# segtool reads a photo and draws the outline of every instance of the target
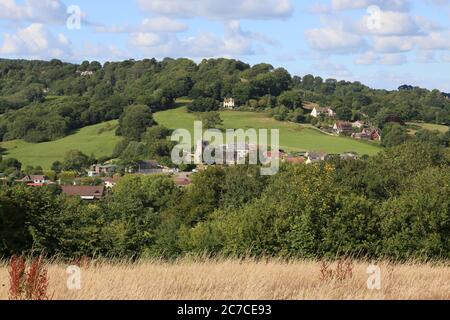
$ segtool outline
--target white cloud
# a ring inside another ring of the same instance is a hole
[[[228,0],[226,1],[220,0],[138,0],[142,8],[151,12],[163,15],[187,18],[201,17],[211,19],[223,19],[227,20],[234,19],[274,19],[287,18],[291,16],[294,10],[293,4],[291,0]]]
[[[236,19],[225,23],[224,37],[221,37],[211,32],[202,32],[197,35],[185,38],[179,38],[176,34],[171,34],[159,39],[157,34],[144,33],[132,35],[130,39],[130,45],[137,47],[145,54],[157,57],[171,56],[176,57],[189,57],[193,58],[204,57],[232,57],[255,54],[259,48],[255,45],[258,43],[270,43],[270,39],[267,39],[263,36],[256,33],[249,32],[242,30],[240,23]]]
[[[407,37],[389,36],[383,37],[385,36],[377,36],[373,38],[373,43],[372,48],[377,52],[388,53],[403,52],[407,52],[413,50],[415,45],[413,37]]]
[[[426,36],[421,37],[417,37],[416,41],[420,49],[427,50],[450,50],[450,32],[443,32],[445,33],[437,32],[433,32]]]
[[[144,19],[140,25],[123,25],[101,26],[96,27],[95,30],[96,32],[105,33],[137,33],[141,32],[164,33],[177,33],[185,31],[189,28],[187,25],[177,20],[171,19],[167,17],[153,17]]]
[[[0,0],[0,19],[24,22],[25,21],[31,22],[52,23],[65,23],[67,16],[67,7],[61,0],[26,0],[24,4],[20,5],[16,3],[16,0]]]
[[[420,28],[418,24],[414,18],[410,15],[406,13],[397,12],[391,11],[380,11],[379,19],[377,22],[378,26],[371,26],[369,19],[371,19],[369,15],[365,15],[362,19],[361,24],[362,30],[364,33],[380,35],[414,35],[420,33]]]
[[[356,34],[345,31],[341,29],[335,28],[316,28],[305,31],[305,35],[307,40],[310,46],[314,49],[320,51],[325,51],[331,53],[342,54],[359,52],[366,47],[366,43],[362,37]]]
[[[136,33],[138,34],[133,34],[131,37],[131,44],[136,46],[145,47],[151,47],[159,45],[164,43],[166,39],[160,35],[155,33]]]
[[[374,5],[379,7],[383,10],[402,11],[409,11],[411,4],[409,0],[332,0],[332,5],[333,9],[341,11],[345,10],[362,9],[367,9],[369,6]]]
[[[70,53],[70,42],[65,35],[61,34],[55,36],[46,29],[43,24],[38,23],[34,23],[27,27],[19,29],[14,34],[5,32],[3,44],[0,48],[0,54],[14,56],[38,58],[62,58],[67,57]]]
[[[407,63],[407,59],[406,55],[402,54],[395,53],[385,54],[378,54],[372,51],[369,51],[362,55],[356,59],[355,63],[359,65],[399,65]]]

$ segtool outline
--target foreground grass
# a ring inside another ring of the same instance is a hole
[[[28,165],[36,166],[40,165],[45,169],[49,169],[54,161],[63,160],[65,153],[71,150],[79,150],[88,155],[93,154],[97,157],[110,156],[120,138],[114,135],[118,123],[116,120],[82,128],[77,132],[64,138],[54,141],[36,144],[28,143],[21,140],[10,141],[1,143],[1,147],[8,149],[4,157],[10,157],[18,159],[22,163],[24,167]]]
[[[380,263],[382,274],[381,290],[369,290],[366,285],[368,277],[366,270],[369,263],[358,263],[354,265],[352,277],[342,280],[321,280],[321,264],[317,262],[298,261],[284,262],[275,260],[262,262],[229,260],[209,261],[193,261],[185,260],[175,263],[168,263],[159,261],[134,263],[94,263],[82,268],[82,289],[78,291],[71,291],[66,288],[67,277],[65,270],[67,265],[55,264],[49,265],[50,292],[56,300],[75,299],[117,299],[121,300],[136,299],[145,299],[149,300],[160,299],[169,300],[178,299],[233,300],[237,299],[250,300],[256,299],[295,300],[308,299],[312,300],[329,299],[337,300],[364,299],[450,299],[450,268],[444,265],[418,264],[413,263],[400,265]],[[8,274],[5,266],[0,266],[0,299],[8,299]]]
[[[309,125],[302,125],[286,122],[279,122],[263,113],[232,111],[224,111],[220,113],[224,123],[223,127],[229,129],[248,129],[252,128],[259,129],[280,129],[280,148],[290,151],[320,151],[330,153],[340,153],[350,151],[354,151],[361,155],[374,155],[382,149],[376,145],[358,141],[349,138],[339,137],[335,137],[324,134]],[[196,118],[194,114],[187,113],[186,108],[179,108],[161,112],[154,115],[158,123],[172,129],[184,128],[193,132],[193,125]]]

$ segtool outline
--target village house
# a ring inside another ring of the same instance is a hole
[[[235,102],[234,98],[225,98],[223,103],[223,107],[227,109],[231,109],[231,110],[235,108]]]
[[[317,118],[321,115],[323,114],[328,117],[333,118],[337,115],[336,114],[331,108],[328,108],[314,107],[311,113],[311,116],[315,118]]]
[[[327,153],[319,152],[307,152],[306,155],[307,159],[305,163],[307,164],[311,164],[321,162],[326,160],[328,156],[328,154]]]
[[[361,133],[353,133],[351,137],[357,140],[364,140],[371,141],[369,140],[376,141],[381,141],[381,133],[379,129],[363,129]]]
[[[16,180],[16,182],[23,183],[27,184],[27,186],[44,186],[53,183],[47,176],[43,175],[26,175],[26,176],[19,180]]]
[[[76,71],[77,74],[83,77],[89,77],[95,74],[94,73],[93,71],[78,71],[80,70]]]
[[[353,128],[352,123],[343,121],[337,121],[333,127],[333,130],[336,134],[341,135],[346,135],[350,136],[353,132]]]
[[[363,129],[365,125],[366,124],[362,121],[356,121],[352,123],[352,127],[358,129]]]
[[[379,129],[376,129],[372,130],[372,131],[370,135],[371,139],[371,140],[376,141],[381,141],[382,139],[381,131]]]
[[[99,176],[103,174],[106,175],[110,175],[114,174],[117,170],[117,166],[115,165],[103,165],[95,164],[94,166],[93,164],[88,172],[88,176],[91,177],[95,177]]]
[[[82,200],[90,201],[94,200],[98,200],[102,198],[105,194],[105,186],[101,185],[103,186],[61,186],[62,192],[66,195],[72,197],[78,197]]]

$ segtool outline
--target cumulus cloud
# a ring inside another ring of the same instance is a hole
[[[399,65],[407,63],[407,59],[406,55],[402,54],[395,53],[391,54],[378,54],[372,51],[370,51],[365,53],[356,59],[355,63],[359,65]]]
[[[0,49],[0,54],[11,56],[15,56],[35,58],[64,58],[70,56],[70,42],[64,34],[59,34],[55,36],[46,29],[43,24],[38,23],[34,23],[27,27],[19,29],[14,33],[5,33],[3,43]]]
[[[410,51],[414,49],[415,43],[414,38],[409,37],[389,36],[384,37],[382,36],[376,36],[373,40],[372,48],[377,52],[388,53],[402,52],[406,52]]]
[[[188,1],[184,0],[139,0],[139,3],[142,8],[153,13],[168,16],[187,18],[201,17],[211,19],[222,19],[226,20],[235,19],[281,19],[290,17],[294,11],[294,7],[291,0],[229,0],[225,1],[221,0],[192,0]]]
[[[366,43],[364,39],[360,36],[356,34],[345,31],[341,29],[331,28],[316,28],[305,31],[305,35],[307,40],[310,46],[314,49],[320,51],[325,51],[331,53],[342,54],[353,53],[358,52],[362,50],[366,47]]]
[[[171,56],[178,57],[185,56],[193,58],[214,57],[224,56],[229,57],[244,55],[253,55],[258,50],[257,43],[271,43],[271,39],[267,39],[261,34],[245,31],[241,27],[240,22],[236,20],[225,22],[224,32],[224,36],[221,37],[211,32],[201,32],[195,36],[181,38],[174,34],[165,35],[162,39],[159,34],[145,33],[133,34],[130,39],[130,45],[140,48],[144,54],[158,57]]]
[[[14,0],[0,0],[0,19],[24,22],[25,21],[31,22],[52,23],[65,23],[67,16],[67,6],[60,0],[26,0],[23,4],[19,4]]]
[[[403,11],[408,11],[411,6],[410,0],[332,0],[332,5],[333,9],[341,11],[346,10],[361,9],[365,9],[372,5],[379,6],[382,10]]]
[[[379,35],[414,35],[419,33],[421,29],[418,24],[416,20],[409,14],[400,12],[390,11],[380,11],[380,15],[376,26],[372,26],[370,19],[372,19],[369,15],[365,15],[362,19],[361,24],[361,28],[364,33],[374,34]]]
[[[117,26],[119,25],[107,26],[99,26],[95,28],[95,32],[106,33],[136,33],[143,32],[166,33],[177,33],[185,31],[188,29],[188,26],[184,23],[177,20],[166,17],[153,17],[144,19],[140,25],[125,25]]]

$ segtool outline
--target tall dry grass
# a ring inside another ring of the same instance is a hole
[[[207,261],[184,260],[172,263],[160,261],[145,261],[134,263],[91,262],[82,266],[82,290],[68,290],[66,285],[68,276],[66,272],[67,265],[55,262],[48,265],[49,285],[49,292],[53,299],[61,300],[86,299],[117,299],[121,300],[134,299],[161,299],[166,300],[179,299],[232,300],[287,299],[292,300],[311,299],[315,300],[326,299],[450,299],[450,266],[443,264],[422,264],[416,263],[400,264],[380,263],[382,274],[381,290],[368,290],[367,285],[368,274],[365,274],[369,263],[356,263],[352,265],[351,272],[341,280],[334,277],[323,277],[324,264],[319,262],[297,261],[288,262],[275,260],[260,261],[244,260],[225,260]],[[9,280],[6,264],[0,266],[0,299],[8,299]],[[331,271],[336,265],[329,266]]]

